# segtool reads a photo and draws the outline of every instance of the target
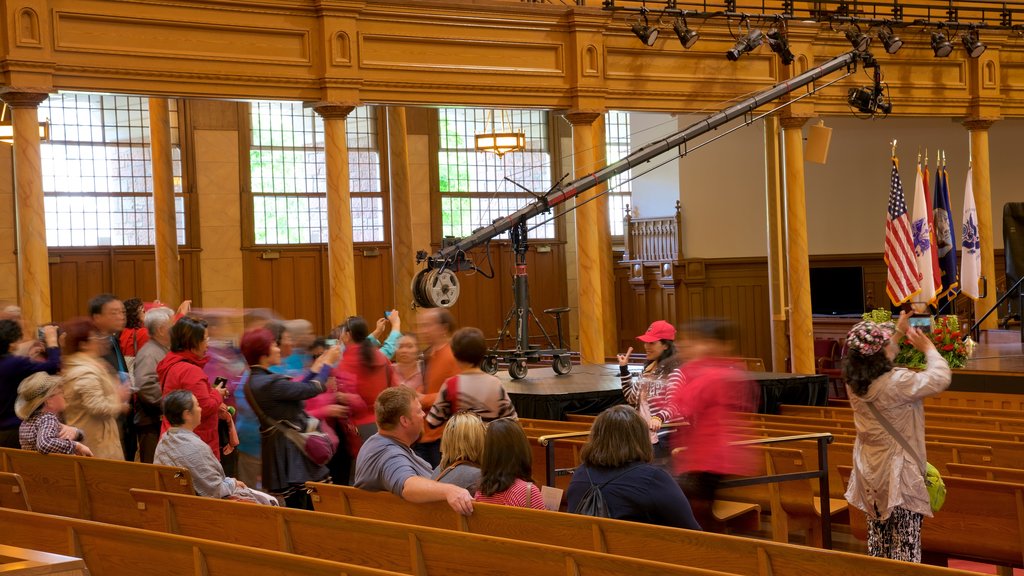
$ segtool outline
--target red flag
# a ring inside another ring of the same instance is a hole
[[[887,215],[884,258],[888,268],[887,292],[894,305],[900,305],[920,291],[921,280],[917,267],[913,239],[907,214],[907,206],[898,170],[898,163],[894,156],[892,163],[890,190]]]

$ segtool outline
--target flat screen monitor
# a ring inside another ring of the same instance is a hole
[[[856,266],[849,267],[819,267],[810,269],[810,282],[812,306],[812,314],[833,316],[848,315],[858,315],[864,313],[864,280],[862,267]]]

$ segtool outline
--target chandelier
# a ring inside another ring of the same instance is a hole
[[[496,114],[500,114],[500,120],[495,120],[496,112],[490,109],[487,114],[488,119],[485,123],[489,124],[490,131],[483,133],[475,134],[475,150],[485,152],[492,152],[500,158],[508,153],[525,150],[526,144],[526,133],[514,131],[506,110],[501,110]]]

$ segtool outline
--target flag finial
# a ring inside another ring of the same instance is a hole
[[[894,159],[896,155],[897,142],[897,139],[894,138],[891,142],[891,155]]]

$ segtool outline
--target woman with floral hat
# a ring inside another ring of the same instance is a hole
[[[852,327],[847,338],[848,353],[843,362],[843,374],[847,385],[856,427],[852,473],[845,496],[851,505],[863,511],[868,517],[868,546],[870,555],[919,563],[921,559],[921,528],[923,517],[932,515],[928,490],[919,463],[925,460],[925,432],[923,398],[937,394],[947,389],[951,381],[951,370],[927,334],[909,326],[909,315],[903,311],[896,323],[865,320]],[[913,347],[922,352],[927,360],[925,370],[918,372],[892,365],[904,334]],[[903,444],[914,450],[916,454],[908,453]],[[898,440],[893,432],[903,437]]]

